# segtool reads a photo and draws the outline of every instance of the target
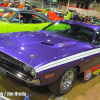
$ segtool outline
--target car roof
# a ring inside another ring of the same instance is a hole
[[[78,21],[68,20],[59,20],[62,22],[68,22],[68,23],[80,25],[86,27],[90,28],[96,31],[99,30],[100,30],[100,26],[91,24],[89,23],[82,22]]]
[[[12,11],[23,13],[26,13],[35,14],[41,17],[47,21],[48,22],[52,22],[49,18],[40,12],[39,12],[28,10],[15,8],[5,7],[0,7],[0,9],[6,9]]]
[[[0,7],[0,9],[5,9],[13,11],[24,12],[33,12],[30,10],[20,9],[16,8],[6,7]]]

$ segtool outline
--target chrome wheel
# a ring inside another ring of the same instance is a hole
[[[77,73],[77,68],[76,67],[72,67],[70,68],[63,72],[63,73],[54,84],[49,85],[49,87],[50,91],[56,95],[61,96],[65,94],[70,91],[76,79]],[[58,72],[58,74],[59,74],[59,73]]]
[[[72,83],[74,78],[74,70],[70,69],[64,74],[64,75],[61,81],[60,87],[62,91],[64,91],[68,89]]]

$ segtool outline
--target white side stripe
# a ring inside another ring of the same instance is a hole
[[[67,57],[54,61],[51,62],[40,67],[36,69],[36,72],[39,72],[47,69],[52,68],[56,66],[57,66],[67,63],[80,59],[86,57],[99,53],[100,53],[100,48],[96,48],[98,49],[94,49],[83,52],[77,54]]]
[[[0,100],[3,100],[1,99],[6,100],[12,100],[8,98],[3,96],[0,96]]]

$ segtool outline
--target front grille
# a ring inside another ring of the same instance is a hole
[[[22,63],[16,59],[15,59],[8,55],[1,53],[0,56],[0,58],[4,60],[14,64],[20,66],[22,66]]]
[[[15,77],[17,74],[21,74],[23,77],[27,77],[25,78],[27,82],[27,79],[31,80],[36,76],[33,76],[29,73],[31,72],[27,72],[23,69],[22,65],[23,67],[23,63],[16,59],[12,57],[1,52],[0,53],[0,67],[9,73],[14,75]]]

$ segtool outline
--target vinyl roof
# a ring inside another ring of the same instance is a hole
[[[7,7],[0,7],[0,9],[4,9],[13,11],[22,12],[36,12],[34,11],[28,10],[15,8]]]
[[[49,18],[40,12],[33,11],[29,10],[20,9],[16,8],[4,7],[0,7],[0,9],[4,9],[17,12],[24,13],[26,13],[35,14],[44,19],[48,22],[52,22]]]
[[[63,22],[68,22],[68,23],[80,25],[86,27],[90,28],[96,31],[97,30],[99,29],[100,31],[100,26],[91,24],[89,23],[82,22],[78,21],[68,20],[60,20]]]

